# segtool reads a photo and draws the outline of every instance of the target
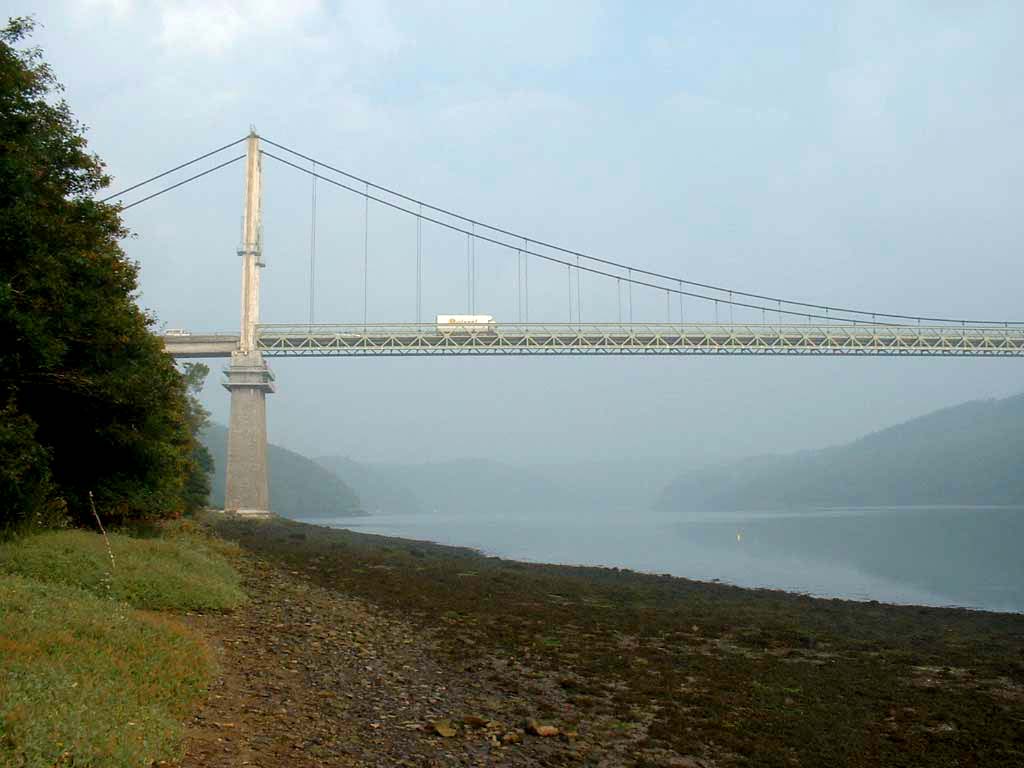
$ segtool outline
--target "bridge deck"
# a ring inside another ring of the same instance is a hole
[[[1024,326],[958,327],[954,326],[834,325],[808,324],[776,325],[681,324],[523,324],[501,323],[491,327],[443,329],[431,324],[317,325],[260,325],[258,331],[258,345],[264,356],[348,356],[383,355],[692,354],[838,355],[1024,356]]]
[[[440,329],[436,324],[305,325],[259,325],[256,343],[264,356],[473,355],[562,355],[701,354],[927,356],[1024,356],[1024,326],[959,327],[955,326],[837,325],[801,324],[779,325],[677,324],[518,324],[502,323],[491,327]],[[163,337],[168,352],[176,357],[228,357],[239,346],[237,333]]]
[[[230,357],[231,353],[238,349],[240,336],[236,334],[174,334],[162,336],[165,350],[175,358],[219,358]]]

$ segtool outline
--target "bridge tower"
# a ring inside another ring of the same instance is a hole
[[[253,128],[248,138],[245,209],[241,247],[238,253],[242,261],[241,328],[239,350],[232,353],[224,384],[231,396],[226,475],[225,510],[242,515],[261,517],[270,516],[270,506],[267,462],[266,395],[274,391],[273,376],[256,346],[256,327],[259,322],[259,271],[262,267],[261,206],[261,156],[258,136]]]

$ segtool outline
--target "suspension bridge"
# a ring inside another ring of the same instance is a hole
[[[372,182],[252,132],[248,136],[201,155],[101,200],[106,203],[133,194],[143,196],[119,206],[125,211],[243,160],[246,166],[245,201],[240,255],[242,264],[241,319],[239,332],[197,333],[169,330],[163,338],[167,352],[176,358],[227,358],[224,386],[231,394],[225,508],[240,514],[267,515],[269,508],[266,449],[266,395],[274,391],[274,378],[264,358],[281,357],[485,355],[783,355],[993,357],[1024,357],[1024,322],[909,315],[796,301],[703,283],[580,252],[485,223]],[[260,271],[263,267],[261,210],[264,158],[311,178],[310,312],[306,323],[266,324],[260,322]],[[317,184],[345,190],[363,200],[363,322],[329,325],[314,322]],[[416,318],[414,322],[370,323],[367,316],[368,215],[372,203],[413,219],[416,227]],[[422,232],[426,225],[466,238],[466,315],[442,322],[422,321]],[[503,249],[516,259],[516,317],[514,321],[476,314],[478,275],[477,243]],[[530,322],[530,263],[544,263],[564,270],[568,279],[566,322]],[[618,317],[611,322],[582,322],[583,275],[615,284]],[[633,290],[665,295],[665,321],[635,322]],[[147,186],[198,163],[221,156],[244,142],[246,151],[146,195]],[[687,319],[687,303],[691,318],[701,317],[693,305],[714,309],[714,321]],[[734,311],[758,318],[756,322],[733,322]],[[718,320],[721,311],[729,312],[729,322]]]

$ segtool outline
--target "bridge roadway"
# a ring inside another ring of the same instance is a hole
[[[957,326],[798,324],[660,324],[656,323],[608,324],[499,323],[489,327],[441,329],[435,324],[396,323],[388,324],[310,325],[258,325],[257,346],[264,357],[468,355],[576,355],[700,354],[998,357],[1024,357],[1024,325]],[[239,334],[179,335],[163,336],[167,352],[178,358],[228,357],[238,348]]]
[[[162,335],[166,351],[176,358],[226,358],[239,348],[240,334],[183,334],[175,333]]]

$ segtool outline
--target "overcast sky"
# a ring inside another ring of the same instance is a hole
[[[8,15],[33,14],[42,27],[36,36],[118,189],[244,135],[248,129],[374,181],[505,227],[597,255],[698,280],[802,300],[885,311],[1021,320],[1024,153],[1024,49],[1018,44],[1024,9],[1019,2],[686,3],[682,2],[391,2],[100,0],[2,3]],[[830,445],[963,400],[1011,395],[1024,389],[1021,360],[680,358],[273,359],[279,388],[268,405],[271,440],[303,452],[406,461],[482,456],[511,460],[677,457],[682,461]],[[141,266],[142,302],[169,328],[234,331],[238,327],[243,169],[237,165],[125,213],[135,237],[124,248]],[[310,179],[265,160],[263,320],[304,323],[309,317]],[[316,320],[353,322],[362,318],[363,207],[358,197],[319,185]],[[415,224],[371,205],[366,278],[370,321],[415,319]],[[465,241],[427,227],[423,235],[423,315],[466,311]],[[477,311],[516,320],[515,256],[481,246]],[[567,320],[566,274],[530,264],[530,319]],[[583,279],[583,320],[616,320],[616,285]],[[665,296],[636,293],[635,319],[664,320]],[[216,365],[205,396],[217,419],[226,420],[228,399]],[[712,309],[692,305],[688,317],[710,321]]]

